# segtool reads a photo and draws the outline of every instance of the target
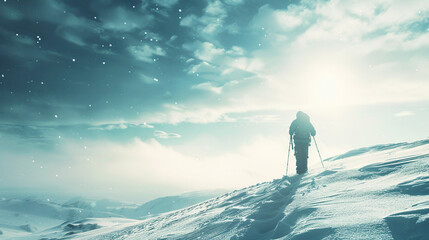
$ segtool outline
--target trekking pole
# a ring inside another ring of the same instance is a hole
[[[290,138],[288,150],[287,164],[286,167],[286,175],[287,177],[288,167],[290,153],[291,145],[292,141],[291,143],[292,135]],[[293,146],[292,147],[293,149]]]
[[[325,168],[323,162],[322,157],[321,159],[320,151],[319,151],[317,143],[314,136],[313,135],[313,140],[314,140],[317,151],[322,164],[323,168]]]

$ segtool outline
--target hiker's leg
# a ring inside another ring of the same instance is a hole
[[[306,172],[307,168],[307,158],[308,148],[306,143],[302,143],[298,142],[299,143],[295,143],[295,148],[296,166],[296,170],[298,174],[301,174]],[[307,151],[306,149],[307,147]]]

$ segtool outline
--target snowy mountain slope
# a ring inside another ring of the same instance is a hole
[[[52,201],[43,200],[35,197],[27,197],[23,199],[17,198],[2,198],[0,201],[0,229],[2,232],[0,238],[8,238],[13,236],[26,238],[30,235],[44,231],[46,229],[51,228],[67,221],[74,221],[91,217],[95,217],[99,218],[106,217],[123,217],[115,213],[98,210],[89,209],[68,204],[62,204],[62,205]]]
[[[75,235],[76,239],[229,239],[233,240],[272,239],[429,239],[429,140],[418,142],[376,146],[333,158],[326,162],[327,169],[322,171],[311,171],[302,177],[297,175],[259,184],[230,193],[184,209],[143,220],[118,230],[104,228]]]
[[[180,209],[196,204],[223,194],[227,192],[223,190],[216,190],[212,191],[203,191],[186,193],[181,195],[163,197],[152,200],[138,207],[130,213],[125,213],[124,215],[130,218],[138,219],[145,216],[150,215],[155,215]]]

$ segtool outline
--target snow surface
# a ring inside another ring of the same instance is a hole
[[[133,220],[117,218],[93,218],[60,224],[55,228],[21,237],[17,236],[9,239],[48,239],[65,237],[76,239],[125,239],[129,240],[140,239],[211,239],[248,240],[279,239],[429,239],[429,139],[417,142],[383,145],[359,149],[328,159],[325,163],[326,169],[310,169],[309,173],[301,176],[295,175],[247,187],[183,209],[142,220]]]
[[[429,140],[417,142],[376,146],[333,158],[326,162],[327,169],[317,172],[311,172],[302,176],[297,175],[259,184],[226,194],[222,196],[181,210],[144,220],[135,225],[101,235],[81,235],[82,239],[227,239],[235,240],[270,239],[429,239]]]

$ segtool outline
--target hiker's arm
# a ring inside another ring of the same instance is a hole
[[[313,125],[310,123],[310,133],[313,137],[314,136],[316,135],[316,131]]]

